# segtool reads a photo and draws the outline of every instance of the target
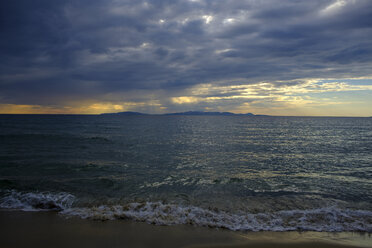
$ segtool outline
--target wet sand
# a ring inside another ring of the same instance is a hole
[[[226,230],[220,230],[203,227],[197,227],[181,225],[173,226],[158,226],[124,220],[112,221],[96,221],[73,218],[67,219],[54,212],[31,212],[9,211],[0,211],[0,248],[16,248],[23,247],[34,248],[58,247],[84,248],[103,247],[107,248],[124,247],[144,248],[149,247],[170,247],[207,248],[218,247],[245,248],[292,247],[340,248],[345,247],[372,247],[372,238],[370,234],[350,233],[300,232],[234,232]]]

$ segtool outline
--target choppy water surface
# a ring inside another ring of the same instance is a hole
[[[276,230],[359,231],[372,232],[372,118],[255,117],[232,116],[43,116],[1,115],[0,123],[0,208],[32,210],[55,209],[68,216],[76,215],[86,218],[109,219],[122,218],[159,224],[189,224],[229,228],[233,230]]]

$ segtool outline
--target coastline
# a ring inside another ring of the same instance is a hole
[[[320,232],[236,232],[227,230],[204,227],[197,227],[188,225],[160,226],[126,220],[104,221],[87,220],[74,217],[66,218],[55,212],[29,212],[0,210],[0,248],[35,247],[39,248],[48,247],[108,247],[144,247],[181,247],[196,248],[229,247],[233,248],[256,247],[264,248],[269,247],[306,247],[329,248],[356,247],[372,247],[372,238],[370,233],[360,233],[344,232],[338,233]]]

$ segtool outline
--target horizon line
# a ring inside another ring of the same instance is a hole
[[[127,113],[129,112],[143,114],[141,115],[162,116],[175,114],[182,113],[193,112],[216,113],[230,113],[235,115],[225,115],[223,116],[232,116],[236,115],[239,116],[245,115],[250,113],[236,113],[227,111],[219,112],[221,111],[207,111],[209,112],[202,111],[193,111],[177,112],[163,113],[155,114],[147,113],[132,111],[124,111],[122,112],[100,113],[95,114],[75,113],[0,113],[0,115],[50,115],[73,116],[88,116],[113,115],[123,113]],[[372,116],[358,116],[330,115],[279,115],[259,114],[255,114],[251,113],[253,115],[251,116],[246,116],[249,117],[319,117],[352,118],[372,118]],[[142,116],[140,115],[131,115],[134,116]],[[202,115],[193,115],[196,116],[204,116]],[[214,115],[210,115],[208,116],[212,116]]]

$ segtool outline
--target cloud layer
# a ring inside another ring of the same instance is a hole
[[[143,1],[113,0],[54,0],[18,0],[1,2],[0,26],[2,35],[0,42],[0,103],[4,109],[18,106],[35,106],[39,109],[46,108],[56,112],[78,112],[91,113],[118,110],[137,110],[156,113],[195,109],[202,110],[224,110],[246,112],[253,108],[271,114],[275,108],[283,108],[285,102],[296,104],[312,101],[309,94],[318,93],[355,90],[348,79],[358,78],[372,82],[372,2],[368,0],[343,0],[285,1],[229,0],[223,1],[201,0],[165,0]],[[370,84],[359,87],[359,91],[371,92]],[[330,86],[322,82],[326,79],[339,79]],[[319,96],[317,102],[325,102],[326,97]]]

